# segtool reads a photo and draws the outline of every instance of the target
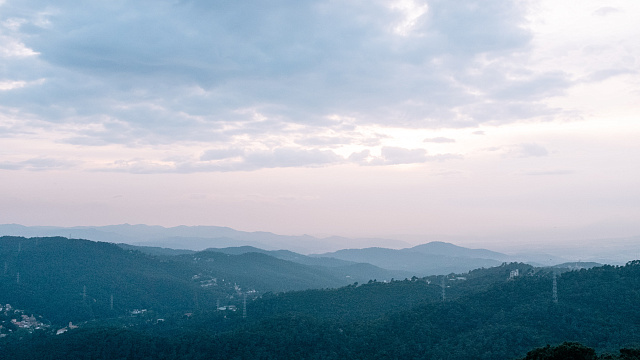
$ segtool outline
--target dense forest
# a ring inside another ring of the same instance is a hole
[[[263,261],[266,254],[233,255],[218,253],[181,254],[170,256],[154,256],[108,244],[58,238],[48,239],[3,238],[0,242],[0,256],[6,267],[1,282],[0,302],[21,310],[20,316],[46,320],[52,325],[28,330],[17,327],[11,311],[5,305],[0,351],[16,359],[440,359],[639,359],[640,335],[640,261],[633,261],[624,266],[604,266],[571,271],[565,268],[536,268],[526,264],[515,263],[443,276],[415,277],[385,282],[374,279],[346,286],[282,292],[259,290],[260,277],[253,278],[251,286],[240,283],[221,285],[222,279],[240,272],[215,273],[221,269],[241,269],[225,263],[235,260],[253,263],[236,280],[250,279],[252,273],[261,273],[256,264],[268,264],[274,260]],[[110,293],[128,297],[126,302],[109,303]],[[134,313],[128,303],[146,311]],[[57,331],[70,320],[78,323]]]

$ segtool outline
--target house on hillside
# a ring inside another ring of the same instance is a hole
[[[519,276],[519,270],[517,269],[513,270],[510,271],[509,279],[514,279],[514,278]]]

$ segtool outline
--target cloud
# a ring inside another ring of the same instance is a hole
[[[124,160],[116,160],[106,168],[95,169],[95,171],[114,172],[124,172],[138,174],[156,174],[180,172],[174,162],[162,162],[149,160],[145,159],[135,158],[134,159]]]
[[[371,162],[372,158],[370,150],[363,150],[361,151],[352,153],[348,158],[349,161],[352,162],[360,164],[368,164]]]
[[[188,173],[250,171],[272,168],[305,167],[323,167],[349,163],[365,166],[382,166],[423,163],[429,161],[446,161],[464,158],[458,154],[442,154],[428,155],[425,149],[409,149],[397,147],[382,147],[379,156],[373,155],[369,149],[356,152],[345,158],[331,150],[311,149],[303,149],[292,147],[281,147],[268,150],[248,150],[236,148],[220,149],[211,149],[204,152],[199,158],[179,157],[156,160],[140,158],[124,159],[114,161],[109,166],[92,169],[96,171],[142,173],[148,174],[157,173]]]
[[[338,145],[349,144],[355,141],[353,138],[342,136],[314,136],[312,137],[306,137],[302,139],[297,140],[296,143],[300,145],[307,146],[336,146]]]
[[[415,164],[424,163],[430,161],[443,161],[459,159],[463,159],[463,156],[456,154],[445,154],[427,155],[427,151],[424,149],[410,149],[398,147],[382,147],[381,149],[380,156],[375,156],[368,150],[353,153],[348,157],[348,161],[362,165],[369,166],[399,165],[406,164]]]
[[[225,159],[242,156],[245,153],[243,149],[235,148],[228,148],[224,149],[213,149],[205,151],[203,155],[199,159],[203,161],[214,160],[220,160]]]
[[[621,10],[617,8],[608,6],[604,6],[606,7],[601,7],[594,11],[593,14],[597,16],[605,16],[615,13],[621,12]]]
[[[537,144],[530,143],[528,144],[522,144],[518,146],[516,151],[518,152],[519,156],[524,157],[540,157],[547,156],[549,153],[546,148]]]
[[[381,158],[385,164],[397,165],[398,164],[406,164],[421,163],[426,162],[427,158],[427,154],[426,150],[422,149],[408,149],[397,147],[383,147],[381,150]]]
[[[521,158],[532,157],[545,157],[549,155],[549,151],[544,147],[538,144],[532,143],[525,143],[523,144],[511,145],[507,146],[491,147],[483,149],[486,151],[492,152],[496,152],[500,154],[504,157],[517,157]]]
[[[497,153],[503,157],[514,158],[545,157],[549,155],[549,151],[545,147],[535,143],[524,143],[522,144],[518,144],[502,146],[496,146],[484,148],[483,150],[488,152]]]
[[[584,82],[600,82],[616,76],[632,74],[637,74],[637,71],[632,70],[628,69],[616,68],[610,68],[612,69],[607,69],[596,71],[584,78]]]
[[[315,149],[307,150],[303,150],[295,148],[278,148],[270,151],[256,151],[248,153],[245,157],[244,162],[240,167],[244,170],[249,170],[259,168],[290,167],[305,166],[303,167],[316,166],[320,166],[339,163],[344,161],[344,158],[329,150],[321,150]]]
[[[5,170],[24,170],[39,171],[44,170],[63,169],[67,169],[72,167],[76,165],[76,162],[67,160],[54,159],[54,158],[39,157],[37,158],[32,158],[27,160],[14,162],[0,162],[0,169]]]
[[[525,172],[524,175],[533,176],[550,176],[569,175],[573,174],[576,172],[571,170],[556,169],[554,170],[541,170]]]
[[[263,134],[289,136],[293,125],[305,128],[295,136],[302,147],[342,145],[362,141],[359,137],[322,135],[341,128],[342,122],[332,120],[332,115],[349,116],[355,125],[377,125],[416,128],[473,127],[496,119],[486,107],[512,109],[500,120],[506,122],[538,116],[543,111],[555,111],[538,102],[570,86],[561,72],[545,73],[530,72],[514,81],[513,73],[523,71],[518,59],[510,57],[528,51],[532,35],[525,26],[527,9],[520,3],[505,0],[415,1],[419,15],[411,16],[382,2],[282,1],[265,4],[189,1],[90,2],[78,8],[73,2],[24,1],[10,0],[3,5],[0,19],[5,25],[5,43],[15,44],[3,64],[15,83],[47,79],[41,84],[10,89],[0,102],[21,112],[55,124],[68,123],[101,129],[68,134],[68,141],[75,144],[169,144],[192,141],[213,142],[225,147],[240,137],[252,136],[261,141]],[[490,84],[491,88],[483,92],[475,91]]]
[[[455,141],[455,139],[448,138],[444,137],[437,137],[433,138],[428,138],[423,140],[423,142],[438,143],[454,143]]]

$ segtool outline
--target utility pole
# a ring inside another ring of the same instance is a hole
[[[247,295],[248,294],[244,293],[243,306],[243,318],[246,319],[247,315],[247,307],[246,309],[247,301]]]
[[[552,296],[553,302],[557,304],[558,302],[557,289],[557,285],[556,272],[557,271],[553,270],[553,291]]]

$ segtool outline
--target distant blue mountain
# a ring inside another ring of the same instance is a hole
[[[337,259],[371,264],[385,269],[406,271],[422,276],[466,272],[478,268],[496,266],[509,259],[509,255],[482,249],[470,249],[443,242],[433,242],[414,247],[397,250],[376,247],[361,249],[347,249],[313,256],[324,257],[332,257]]]
[[[350,239],[339,237],[318,238],[307,235],[296,236],[280,235],[267,232],[247,232],[235,230],[227,227],[209,226],[179,226],[167,228],[160,226],[138,225],[123,224],[119,225],[74,227],[30,227],[14,224],[0,225],[0,235],[33,237],[60,236],[116,243],[124,243],[134,245],[149,246],[200,251],[209,248],[217,248],[247,246],[270,250],[286,249],[304,254],[322,252],[333,251],[343,248],[345,244],[361,247],[372,246],[383,246],[396,248],[407,247],[407,243],[398,240],[369,238],[365,239]]]
[[[418,252],[431,255],[442,255],[452,257],[468,258],[489,259],[503,261],[509,260],[510,256],[497,252],[484,249],[472,249],[455,245],[450,243],[438,241],[435,241],[420,245],[407,249],[402,249],[405,251]]]

